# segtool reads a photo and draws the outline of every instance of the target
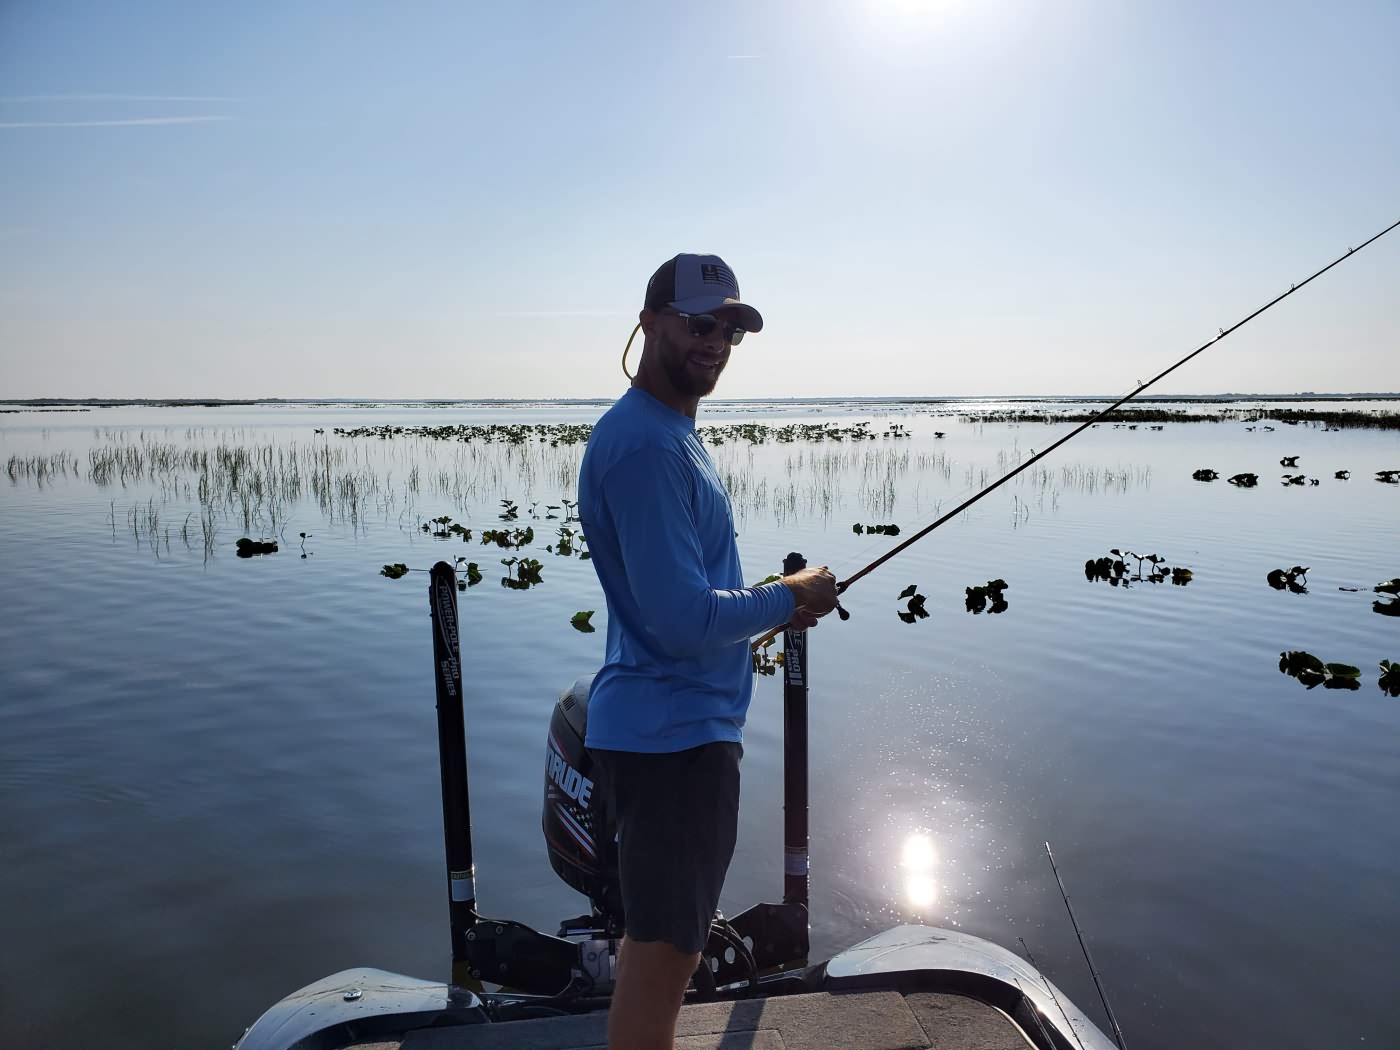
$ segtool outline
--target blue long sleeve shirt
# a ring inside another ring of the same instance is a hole
[[[595,425],[581,463],[578,505],[581,525],[608,607],[606,657],[590,691],[586,743],[588,747],[652,753],[680,751],[712,741],[739,741],[752,693],[751,637],[791,619],[795,600],[785,584],[744,587],[729,496],[690,419],[639,389],[631,388]]]

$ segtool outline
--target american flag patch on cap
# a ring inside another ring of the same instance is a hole
[[[718,284],[737,288],[737,282],[731,270],[725,264],[707,263],[700,266],[702,281],[706,283]]]

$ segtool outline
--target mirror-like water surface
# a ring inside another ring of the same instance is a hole
[[[6,950],[0,954],[0,1046],[225,1047],[271,1002],[325,973],[359,964],[441,979],[448,953],[426,573],[386,580],[380,566],[466,556],[480,565],[484,583],[460,594],[475,842],[482,909],[551,931],[584,903],[549,871],[538,824],[546,721],[560,688],[596,667],[603,638],[570,629],[575,611],[607,616],[590,564],[543,550],[556,539],[583,445],[337,436],[335,428],[592,422],[602,404],[135,407],[0,415],[0,535],[7,553],[0,641],[0,874]],[[1374,472],[1400,467],[1400,432],[1275,425],[1252,419],[1093,429],[854,587],[842,602],[854,615],[811,632],[813,948],[819,958],[900,920],[953,925],[1015,948],[1023,937],[1042,968],[1088,1011],[1098,1003],[1043,852],[1050,840],[1128,1040],[1135,1048],[1400,1045],[1400,1026],[1389,1010],[1399,923],[1400,702],[1376,688],[1380,659],[1400,660],[1400,619],[1374,614],[1372,585],[1400,574],[1400,485],[1377,483]],[[905,537],[1055,439],[1067,425],[980,422],[976,414],[1025,404],[715,404],[702,410],[701,424],[868,424],[876,438],[753,443],[732,436],[712,448],[733,495],[746,573],[757,582],[792,549],[846,577],[898,541],[853,533],[852,524],[897,524]],[[761,678],[747,733],[741,840],[725,891],[726,911],[781,894],[781,681]],[[1117,547],[1192,569],[1189,585],[1088,582],[1083,564]],[[1309,690],[1277,670],[1280,652],[1299,649],[1362,669],[1359,691]],[[480,545],[510,498],[536,539],[520,553]],[[523,592],[500,587],[501,557],[538,557],[544,583]],[[1006,612],[969,615],[964,589],[1006,579]],[[431,538],[420,525],[443,514],[474,530],[472,543]],[[1307,565],[1307,594],[1270,589],[1268,571]],[[239,560],[233,546],[239,537],[278,540],[277,555]],[[930,616],[905,625],[897,595],[914,583]],[[1282,486],[1282,473],[1305,473],[1319,485]],[[1260,475],[1252,490],[1225,483],[1241,471]]]

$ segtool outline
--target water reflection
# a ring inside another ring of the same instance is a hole
[[[938,892],[935,874],[938,859],[933,840],[925,833],[914,833],[906,838],[903,846],[900,866],[902,877],[904,903],[917,912],[925,912],[934,906],[938,898]]]

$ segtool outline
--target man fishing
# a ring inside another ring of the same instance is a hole
[[[808,629],[837,605],[836,580],[826,567],[806,569],[765,586],[744,586],[728,494],[694,427],[698,402],[713,391],[735,345],[764,326],[759,312],[741,300],[734,272],[717,256],[681,254],[661,265],[649,282],[639,320],[645,343],[633,385],[595,425],[579,471],[579,516],[609,609],[605,659],[590,692],[586,743],[601,770],[600,785],[616,819],[621,890],[626,929],[608,1024],[610,1050],[670,1050],[686,986],[699,963],[736,842],[742,731],[752,692],[751,637],[780,623]]]

